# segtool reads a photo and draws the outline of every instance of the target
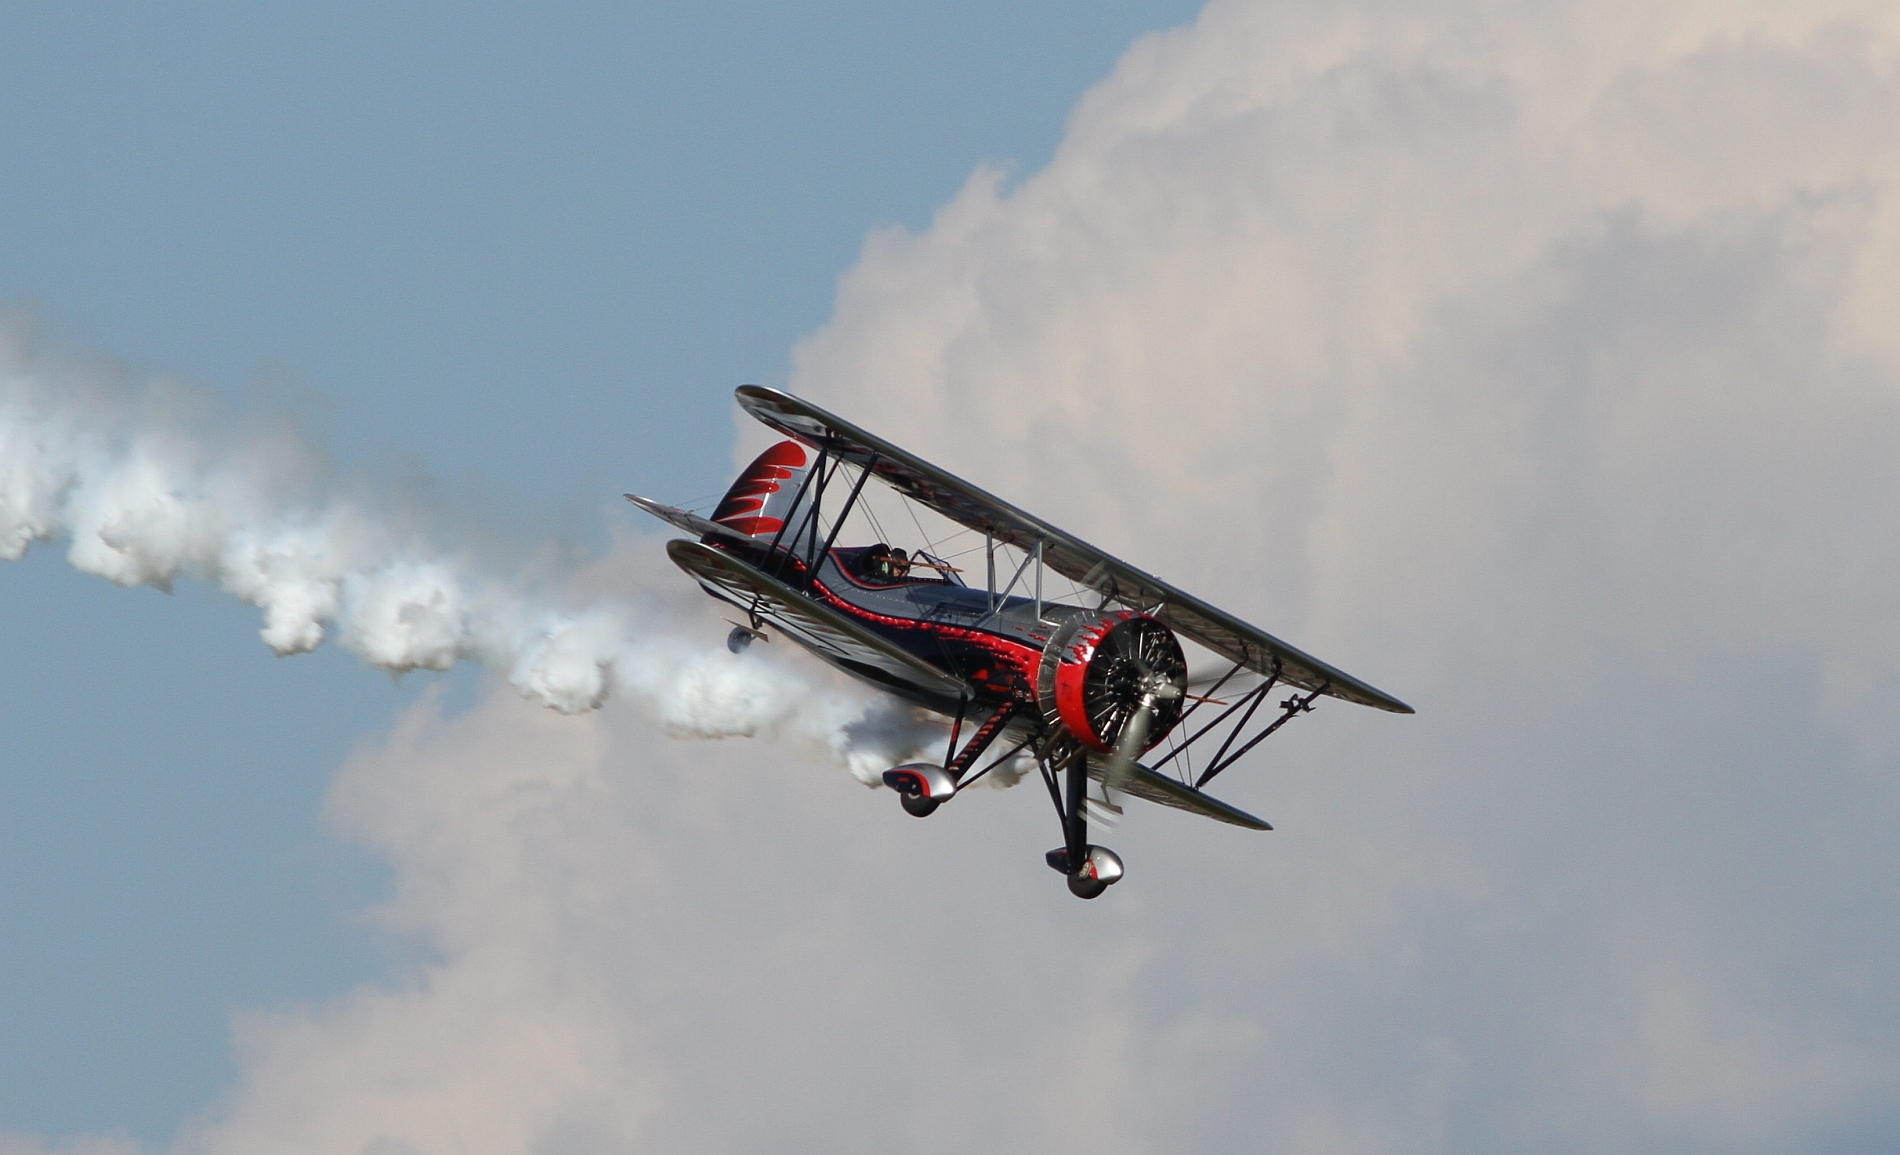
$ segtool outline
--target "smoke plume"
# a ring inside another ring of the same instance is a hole
[[[163,380],[142,384],[84,356],[38,348],[26,323],[17,320],[0,333],[0,559],[17,560],[37,543],[64,542],[72,566],[124,586],[170,588],[180,577],[209,583],[262,611],[261,640],[281,657],[307,652],[328,640],[392,675],[477,662],[504,677],[525,699],[569,715],[596,710],[611,693],[627,693],[669,734],[685,737],[745,736],[785,728],[829,743],[868,781],[904,749],[908,720],[874,697],[825,680],[822,696],[811,679],[824,676],[764,654],[735,658],[721,648],[664,632],[661,601],[634,592],[626,575],[606,593],[579,599],[575,580],[588,561],[573,547],[550,541],[523,548],[467,519],[446,519],[422,495],[337,472],[322,451],[287,418],[242,417],[201,391]]]

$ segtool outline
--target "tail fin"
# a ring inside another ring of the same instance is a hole
[[[767,449],[736,479],[712,515],[713,521],[747,536],[770,538],[778,534],[793,517],[794,507],[810,467],[811,453],[796,441],[786,440]]]

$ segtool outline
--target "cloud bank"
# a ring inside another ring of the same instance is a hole
[[[1194,26],[1144,38],[1079,106],[1053,163],[1017,184],[979,171],[923,234],[877,233],[841,284],[835,320],[797,349],[794,389],[1414,702],[1416,719],[1325,707],[1222,784],[1279,829],[1262,836],[1134,810],[1113,837],[1131,875],[1100,903],[1075,903],[1038,860],[1054,824],[1023,790],[963,798],[922,824],[790,747],[670,746],[631,711],[563,718],[502,696],[455,720],[426,705],[339,776],[333,819],[395,864],[399,892],[379,918],[418,953],[399,980],[315,1009],[247,1018],[239,1030],[244,1083],[178,1141],[181,1152],[552,1152],[621,1150],[1437,1152],[1886,1149],[1900,1136],[1895,730],[1900,455],[1900,18],[1881,4],[1214,3]]]

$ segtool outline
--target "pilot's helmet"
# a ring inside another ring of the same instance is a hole
[[[864,555],[864,569],[869,576],[883,578],[891,577],[891,549],[886,543],[879,542],[867,548]]]
[[[903,578],[908,576],[911,566],[907,553],[902,547],[891,549],[888,561],[889,575],[894,578]]]

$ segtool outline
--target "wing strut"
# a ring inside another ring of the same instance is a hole
[[[1303,695],[1297,693],[1281,702],[1281,715],[1230,753],[1235,742],[1241,738],[1255,715],[1279,680],[1277,670],[1260,685],[1250,690],[1154,763],[1153,769],[1158,769],[1183,754],[1203,737],[1239,713],[1207,767],[1192,784],[1197,791],[1300,713],[1312,712],[1315,700],[1329,688],[1325,682]],[[1180,721],[1185,722],[1202,704],[1213,701],[1212,695],[1244,666],[1237,664],[1212,685],[1205,695],[1184,713]]]
[[[1158,768],[1184,753],[1204,736],[1225,722],[1238,711],[1246,711],[1235,725],[1234,732],[1237,733],[1246,726],[1252,715],[1278,680],[1277,670],[1261,685],[1248,691],[1214,718],[1192,734],[1153,765]],[[1204,703],[1213,701],[1213,696],[1243,665],[1238,664],[1212,686],[1204,697],[1185,712],[1177,726],[1183,724]],[[1228,743],[1224,743],[1214,759],[1218,762]]]
[[[828,449],[820,447],[818,459],[813,469],[807,472],[795,494],[786,519],[778,528],[767,548],[766,558],[773,557],[792,522],[791,513],[796,512],[815,476],[823,474],[828,456]],[[807,516],[815,516],[816,504],[816,499],[807,512]],[[775,576],[783,576],[782,561],[775,569]],[[799,535],[796,531],[793,535],[794,542]],[[830,440],[828,435],[825,440],[827,447]],[[823,487],[820,483],[820,496]]]
[[[1327,686],[1323,685],[1302,696],[1291,697],[1282,702],[1283,715],[1249,740],[1224,761],[1218,759],[1196,780],[1196,789],[1201,788],[1211,779],[1238,760],[1294,717],[1313,710],[1313,701],[1323,693]],[[1229,735],[1230,743],[1234,735]]]
[[[1034,583],[1036,592],[1036,618],[1041,621],[1041,543],[1034,550],[1026,552],[1022,562],[1000,594],[995,591],[995,576],[994,555],[992,551],[988,564],[990,595],[989,611],[985,618],[976,623],[981,625],[995,615],[1005,604],[1009,595],[1033,562],[1038,566]]]
[[[1037,739],[1038,735],[1032,732],[1017,743],[1007,751],[973,774],[959,781],[959,789],[966,787],[978,780],[999,766],[1013,758]]]
[[[957,723],[953,728],[951,738],[951,749],[955,756],[946,759],[946,769],[959,788],[965,784],[964,780],[970,768],[1020,710],[1022,704],[1014,699],[1008,699],[999,705],[981,725],[959,753],[955,753],[956,742],[963,720],[963,706],[960,707]],[[998,763],[994,763],[969,778],[972,782]],[[1016,748],[1035,738],[1033,734]],[[1014,749],[1006,757],[1014,756]]]
[[[805,592],[809,592],[819,566],[831,550],[849,515],[857,502],[866,482],[875,469],[878,456],[874,453],[860,475],[826,538],[823,549],[814,556],[808,572]],[[816,505],[814,505],[814,519],[816,519]]]

